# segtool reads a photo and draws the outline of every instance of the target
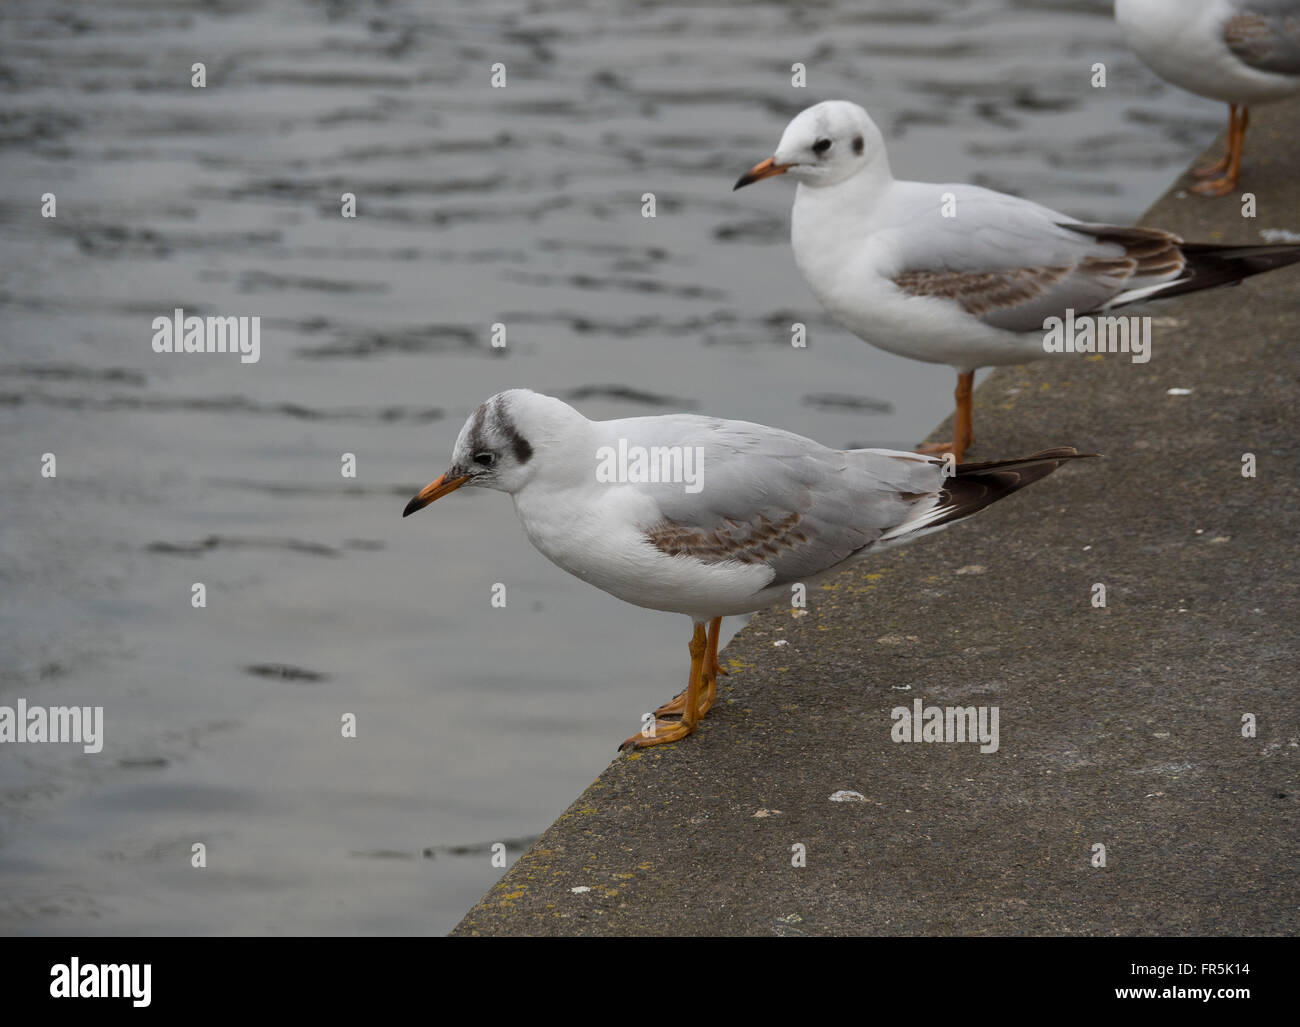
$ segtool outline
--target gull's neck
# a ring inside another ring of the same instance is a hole
[[[832,185],[816,186],[799,183],[796,190],[795,211],[797,217],[801,207],[811,214],[824,212],[831,217],[869,213],[879,202],[895,181],[886,154],[881,150],[856,174]]]
[[[796,263],[817,295],[817,283],[837,274],[836,269],[849,266],[866,236],[871,232],[875,213],[885,204],[895,182],[887,159],[882,150],[855,175],[833,185],[816,187],[800,183],[797,187],[791,222],[791,240]]]

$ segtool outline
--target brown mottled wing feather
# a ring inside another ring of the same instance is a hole
[[[805,580],[838,564],[907,520],[919,504],[931,505],[943,482],[938,461],[918,455],[869,450],[841,452],[766,426],[684,417],[674,418],[679,436],[670,441],[660,437],[634,444],[703,446],[704,486],[697,494],[687,494],[679,484],[641,485],[652,496],[658,514],[642,527],[647,542],[668,555],[695,558],[707,563],[765,564],[773,570],[770,586]]]
[[[1114,258],[1086,257],[1080,263],[1080,268],[1095,273],[1108,273],[1122,276],[1126,281],[1132,279],[1160,278],[1178,274],[1186,263],[1181,249],[1182,241],[1177,235],[1160,229],[1099,225],[1083,223],[1065,223],[1062,227],[1101,242],[1117,244],[1123,248],[1123,255]]]
[[[916,270],[903,272],[891,279],[898,288],[909,295],[938,297],[955,300],[970,314],[981,317],[985,315],[1024,304],[1040,297],[1048,287],[1057,283],[1070,272],[1069,266],[1007,269],[987,272],[967,272],[948,270]]]
[[[1230,50],[1244,63],[1258,70],[1281,74],[1300,75],[1300,7],[1293,2],[1279,2],[1275,0],[1255,0],[1243,5],[1247,9],[1228,18],[1223,27],[1223,40]]]
[[[708,564],[732,560],[742,563],[762,563],[809,542],[809,536],[799,528],[803,516],[792,511],[774,522],[764,512],[752,519],[742,522],[727,517],[710,531],[665,520],[647,530],[646,535],[652,545],[666,554],[697,557]]]

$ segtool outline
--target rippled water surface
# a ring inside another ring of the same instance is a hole
[[[0,703],[102,704],[108,741],[98,756],[51,744],[0,747],[0,930],[10,933],[444,933],[496,878],[489,845],[505,841],[511,859],[603,768],[640,717],[685,684],[687,621],[622,605],[554,569],[525,542],[505,496],[462,492],[407,522],[399,514],[409,494],[442,471],[461,421],[483,397],[514,384],[558,394],[597,418],[690,409],[771,423],[835,444],[913,445],[949,411],[952,372],[872,351],[823,317],[794,268],[787,239],[791,186],[781,179],[733,194],[734,178],[771,152],[789,116],[820,98],[855,98],[882,124],[899,176],[976,182],[1026,195],[1085,219],[1131,222],[1220,127],[1217,105],[1163,87],[1125,51],[1104,2],[859,0],[830,3],[119,1],[6,0],[0,13]],[[179,307],[190,313],[262,316],[262,360],[153,354],[150,321]],[[794,320],[809,324],[808,349],[789,346]],[[356,193],[360,217],[340,218],[341,193]],[[808,88],[790,87],[792,63],[807,64]],[[57,195],[57,218],[40,217],[41,194]],[[1107,88],[1088,85],[1096,61],[1107,64]],[[490,608],[492,584],[507,585],[507,607]],[[508,326],[504,351],[488,343],[495,322]],[[190,867],[193,843],[207,845],[207,868]],[[190,606],[192,583],[206,584],[207,608]],[[506,65],[507,88],[490,88],[492,64]],[[207,65],[207,88],[189,85],[195,61]],[[341,454],[356,454],[357,477],[340,476]],[[57,455],[57,478],[40,476],[43,453]],[[357,715],[357,739],[340,738],[345,713]],[[657,218],[641,217],[643,193],[656,194]]]

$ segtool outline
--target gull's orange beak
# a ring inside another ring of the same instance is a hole
[[[470,475],[451,475],[450,470],[418,492],[408,503],[403,512],[403,518],[423,508],[445,495],[456,490],[469,480]]]
[[[749,171],[740,177],[733,188],[733,191],[766,178],[785,173],[792,165],[788,164],[784,165],[776,164],[774,157],[765,160],[755,166]]]

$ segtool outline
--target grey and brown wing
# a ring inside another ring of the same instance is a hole
[[[872,544],[910,518],[919,503],[932,503],[943,483],[938,462],[928,457],[881,451],[825,451],[817,455],[766,455],[760,459],[731,461],[727,468],[713,473],[712,483],[696,496],[668,492],[660,500],[661,519],[645,528],[648,541],[667,555],[692,557],[708,563],[764,564],[773,570],[767,586],[777,586],[805,580],[830,569]]]
[[[934,297],[951,300],[985,324],[1008,331],[1025,332],[1041,329],[1046,318],[1063,316],[1067,308],[1082,312],[1100,308],[1117,293],[1111,270],[1096,274],[1089,269],[1062,265],[1017,267],[980,272],[941,270],[920,270],[904,272],[892,279],[895,285],[907,295]]]
[[[1244,63],[1257,70],[1287,75],[1300,75],[1300,4],[1292,0],[1238,0],[1236,13],[1228,17],[1223,26],[1223,40],[1230,50]]]
[[[932,214],[924,230],[900,237],[899,267],[890,280],[906,295],[947,299],[990,326],[1018,333],[1042,329],[1046,317],[1063,317],[1068,308],[1079,314],[1102,311],[1126,291],[1177,278],[1185,266],[1178,236],[1156,229],[1116,227],[1075,222],[1035,204],[986,190],[970,190],[969,195],[957,193],[957,216],[944,223]]]

